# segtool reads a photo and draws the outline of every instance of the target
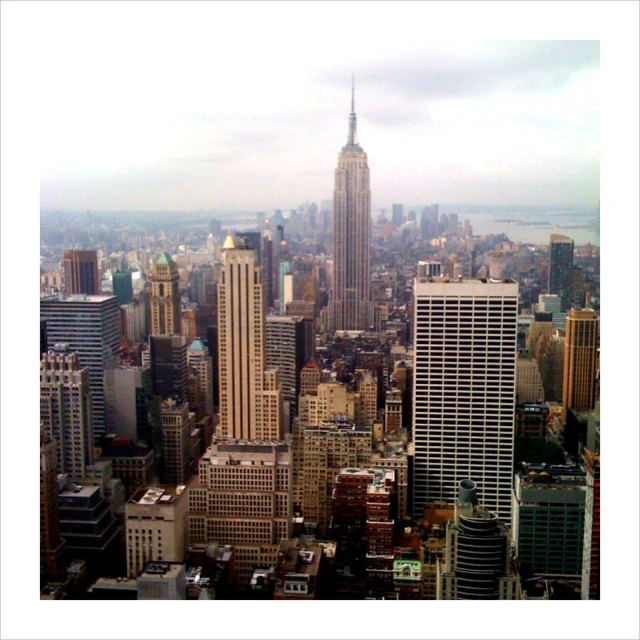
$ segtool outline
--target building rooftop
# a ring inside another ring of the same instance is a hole
[[[417,284],[435,284],[458,285],[488,285],[486,284],[497,285],[504,284],[517,285],[517,282],[511,278],[503,278],[499,279],[491,278],[466,278],[462,277],[456,278],[452,278],[444,276],[438,277],[426,277],[416,278]]]
[[[114,444],[109,444],[102,448],[101,456],[104,458],[146,458],[153,455],[153,451],[145,447],[133,444],[123,446]]]
[[[147,581],[152,580],[165,580],[176,579],[184,568],[184,564],[178,563],[162,562],[154,561],[146,564],[138,579]]]
[[[175,503],[178,498],[184,491],[186,485],[168,485],[166,486],[151,486],[143,487],[134,493],[134,495],[130,498],[129,503],[144,505],[170,505]]]
[[[171,257],[167,252],[163,252],[156,263],[156,264],[167,265],[174,265],[175,263]]]
[[[203,342],[198,338],[197,338],[188,346],[189,350],[202,351],[204,351],[206,348]]]
[[[63,302],[68,303],[101,303],[113,299],[117,300],[117,296],[113,295],[101,295],[75,294],[67,295],[62,293],[57,294],[57,295],[41,298],[41,303]]]

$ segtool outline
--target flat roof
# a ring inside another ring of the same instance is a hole
[[[103,302],[112,299],[117,299],[117,296],[113,295],[99,295],[77,294],[65,295],[60,295],[52,296],[44,298],[41,298],[41,303],[59,302],[74,303],[82,302],[97,303]]]

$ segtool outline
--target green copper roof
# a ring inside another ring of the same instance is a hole
[[[171,257],[167,252],[163,252],[156,264],[165,264],[170,265],[174,264],[174,262]]]
[[[196,338],[191,344],[189,347],[190,351],[191,350],[205,351],[205,347],[203,343],[200,339]]]

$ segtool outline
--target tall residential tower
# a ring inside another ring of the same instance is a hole
[[[354,91],[352,88],[352,103],[347,144],[343,147],[338,159],[338,166],[335,172],[333,249],[335,264],[333,287],[331,291],[328,312],[329,330],[367,330],[373,321],[373,309],[370,297],[370,243],[371,239],[369,171],[366,154],[360,146],[357,139]]]

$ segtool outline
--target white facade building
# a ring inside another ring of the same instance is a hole
[[[415,352],[414,365],[413,430],[415,443],[414,486],[414,517],[421,517],[425,505],[437,500],[455,502],[459,481],[471,477],[480,485],[480,502],[506,523],[510,523],[516,380],[518,286],[513,280],[437,279],[422,278],[415,281],[414,294]]]

